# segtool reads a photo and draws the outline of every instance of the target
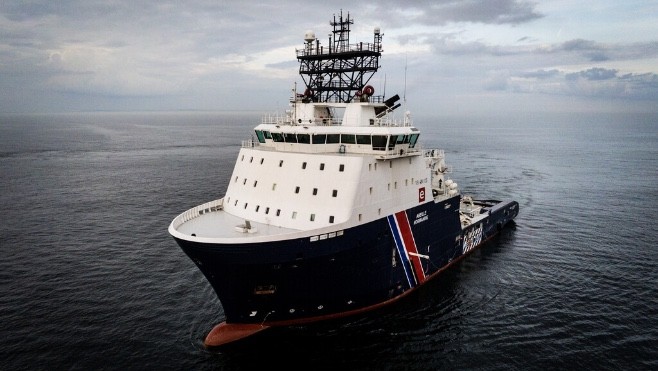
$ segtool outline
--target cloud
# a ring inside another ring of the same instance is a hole
[[[441,25],[464,22],[488,24],[510,24],[514,25],[528,22],[544,17],[536,9],[537,3],[523,0],[437,0],[430,2],[400,2],[396,0],[385,0],[372,3],[373,11],[386,19],[387,24],[399,26],[405,24]]]

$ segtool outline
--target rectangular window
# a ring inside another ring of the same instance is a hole
[[[272,187],[272,191],[274,191],[276,189],[276,185],[278,184],[274,183],[273,183]]]
[[[326,142],[327,144],[340,143],[340,134],[327,134],[326,138]]]
[[[253,161],[253,155],[250,159],[250,163],[254,162]]]
[[[362,219],[362,214],[358,214],[358,221],[361,221]]]
[[[310,135],[308,134],[297,134],[297,139],[299,143],[306,144],[310,144]]]
[[[307,162],[303,162],[302,165],[302,169],[306,169]]]
[[[243,181],[243,185],[245,185],[247,180],[246,177]]]
[[[261,206],[257,205],[255,211],[258,212],[260,207]]]
[[[312,137],[312,143],[315,144],[325,144],[327,137],[327,135],[325,134],[314,134]]]
[[[279,165],[279,167],[282,167],[283,163],[283,160],[280,160]]]
[[[296,211],[293,211],[292,215],[292,219],[296,219],[297,213]]]
[[[344,164],[340,164],[339,167],[339,171],[342,172],[344,171]]]
[[[341,143],[348,144],[356,144],[356,136],[353,134],[342,134],[341,137]]]
[[[332,197],[337,197],[337,190],[333,190],[332,193]]]
[[[315,219],[315,214],[311,214],[310,217],[310,221],[314,221]]]
[[[298,186],[295,188],[295,192],[296,194],[299,193],[300,189],[300,187]]]
[[[373,135],[372,138],[372,149],[375,150],[382,150],[382,151],[386,149],[387,137],[388,136],[380,135]]]
[[[280,216],[280,214],[281,210],[279,209],[277,209],[276,214],[276,216]]]
[[[244,205],[244,209],[246,209],[248,205],[248,203],[245,203]]]
[[[261,158],[260,163],[262,165],[264,161],[264,158]]]
[[[330,216],[329,219],[329,223],[334,223],[334,216]]]
[[[280,133],[271,133],[273,141],[276,142],[284,142],[284,138],[282,134]]]
[[[265,212],[265,214],[269,214],[270,208],[271,207],[266,207]]]
[[[372,196],[373,191],[373,187],[369,187],[369,192]]]
[[[258,180],[254,181],[253,187],[256,187],[257,185],[257,181]]]
[[[371,136],[369,135],[356,135],[356,142],[357,144],[366,145],[371,145]]]
[[[322,163],[320,165],[320,170],[324,170],[325,165],[326,164]]]
[[[317,190],[317,188],[313,188],[313,195],[317,195],[318,188]]]
[[[296,134],[292,133],[284,133],[284,139],[286,143],[297,143],[297,139]]]

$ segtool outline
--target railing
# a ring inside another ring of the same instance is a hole
[[[369,52],[382,52],[381,44],[371,43],[367,42],[365,43],[361,42],[356,44],[342,45],[338,48],[332,47],[326,47],[326,48],[322,45],[316,46],[318,45],[312,45],[303,49],[296,49],[296,56],[299,57],[311,56],[320,55],[330,55],[335,53],[354,52],[368,51]]]
[[[217,200],[211,201],[201,205],[195,207],[186,211],[175,218],[172,223],[175,229],[186,222],[207,213],[218,211],[223,209],[223,198]]]

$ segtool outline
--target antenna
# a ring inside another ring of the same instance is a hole
[[[403,98],[403,102],[405,114],[405,119],[404,117],[405,122],[405,126],[408,125],[408,112],[406,104],[407,103],[406,99],[406,95],[407,75],[407,55],[405,52],[405,58],[404,79],[404,83]]]

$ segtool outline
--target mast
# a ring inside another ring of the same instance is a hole
[[[329,22],[333,29],[329,36],[328,47],[322,46],[313,32],[307,32],[305,36],[305,45],[303,49],[296,51],[300,66],[299,72],[306,86],[304,97],[306,101],[321,102],[338,102],[343,103],[350,102],[356,97],[368,99],[375,89],[364,89],[369,81],[380,66],[379,61],[382,50],[382,35],[378,27],[374,29],[374,38],[372,43],[364,42],[350,44],[350,27],[353,23],[353,19],[348,15],[343,17],[342,9],[340,15]]]

